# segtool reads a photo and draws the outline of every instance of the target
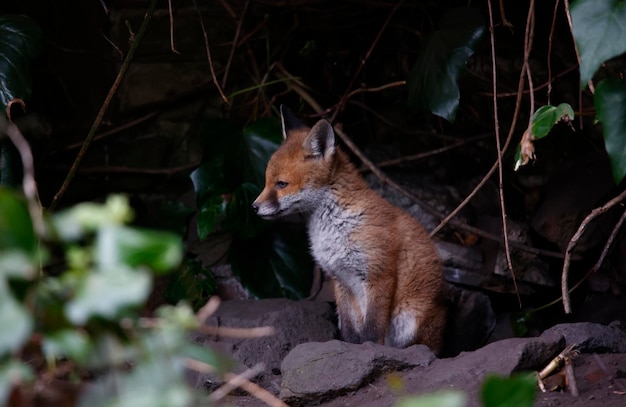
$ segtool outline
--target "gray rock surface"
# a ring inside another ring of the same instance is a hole
[[[405,370],[419,366],[428,366],[435,358],[434,354],[424,345],[417,345],[404,349],[398,349],[372,343],[354,344],[334,340],[323,343],[307,343],[296,346],[283,361],[281,368],[283,377],[281,386],[280,397],[292,406],[307,404],[316,401],[323,401],[355,390],[370,382],[386,372]]]
[[[336,327],[333,322],[334,312],[328,303],[309,301],[294,301],[286,299],[266,299],[262,300],[242,300],[224,301],[214,315],[207,320],[206,324],[210,326],[241,328],[248,328],[268,326],[275,328],[275,335],[257,338],[237,338],[197,334],[194,341],[204,346],[209,346],[233,357],[239,366],[235,370],[239,372],[261,363],[265,366],[264,373],[256,380],[266,387],[278,387],[274,382],[280,373],[280,365],[284,357],[298,344],[313,341],[328,341],[336,337]],[[189,381],[196,387],[213,387],[219,385],[221,381],[210,375],[189,372]]]
[[[581,322],[582,323],[560,324],[555,326],[545,331],[540,337],[547,338],[564,337],[567,346],[575,343],[580,352],[590,353],[594,352],[603,353],[626,353],[626,333],[622,328],[620,323],[616,322],[608,326],[595,323]]]
[[[246,327],[273,326],[278,334],[271,337],[250,339],[215,337],[197,334],[196,341],[233,357],[239,364],[239,371],[262,362],[266,367],[264,372],[252,380],[262,387],[280,397],[293,407],[315,405],[326,407],[394,407],[402,394],[425,394],[440,390],[460,390],[468,396],[468,407],[480,407],[480,387],[487,375],[496,374],[505,376],[518,372],[540,370],[567,345],[577,343],[582,354],[574,360],[574,367],[582,397],[575,398],[567,393],[538,393],[535,405],[539,407],[551,407],[559,405],[616,407],[624,405],[626,390],[626,334],[618,322],[608,325],[589,323],[560,324],[548,329],[539,337],[501,339],[471,352],[463,352],[453,358],[437,358],[425,346],[417,345],[403,350],[370,343],[351,344],[335,340],[334,312],[327,302],[276,300],[226,301],[207,323],[215,326]],[[265,403],[242,392],[236,392],[223,401],[228,406],[265,407]],[[458,303],[460,307],[481,304],[477,309],[485,309],[481,293],[459,290],[457,296],[466,298]],[[190,372],[189,379],[196,387],[210,388],[207,383],[218,386],[222,382],[207,375]],[[487,329],[486,316],[479,313],[464,314],[466,325]]]

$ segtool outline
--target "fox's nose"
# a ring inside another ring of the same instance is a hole
[[[253,203],[251,206],[251,210],[252,209],[254,213],[257,213],[259,209],[259,205],[257,203]]]

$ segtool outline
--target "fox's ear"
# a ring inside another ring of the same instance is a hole
[[[283,139],[286,139],[289,131],[300,128],[304,128],[306,127],[302,121],[294,115],[292,111],[285,105],[281,105],[280,108]]]
[[[334,131],[330,123],[326,120],[322,119],[315,124],[306,137],[303,146],[308,155],[313,157],[326,159],[332,156],[335,150],[335,136]]]

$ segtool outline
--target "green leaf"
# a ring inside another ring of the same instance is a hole
[[[119,265],[134,267],[145,266],[158,273],[168,272],[177,267],[182,259],[182,242],[177,235],[167,232],[139,229],[120,226],[104,226],[99,230],[96,240],[96,262],[102,270],[114,269]]]
[[[560,121],[569,122],[574,119],[574,110],[568,103],[562,103],[561,105],[555,106],[548,105],[540,107],[533,115],[531,122],[532,128],[532,135],[533,139],[539,139],[547,136],[554,126],[554,125]]]
[[[454,121],[460,98],[460,91],[457,83],[467,61],[474,52],[485,31],[485,26],[480,12],[474,8],[457,8],[449,11],[440,21],[439,28],[428,37],[420,48],[417,60],[407,79],[409,90],[409,106],[420,106],[449,121]]]
[[[626,174],[626,81],[618,79],[607,79],[600,82],[596,88],[594,100],[598,118],[602,123],[604,137],[605,147],[610,159],[613,176],[616,184],[620,183]]]
[[[122,374],[114,372],[96,381],[86,389],[77,406],[82,407],[186,407],[197,404],[192,403],[194,397],[192,389],[185,382],[182,374],[183,366],[182,362],[167,354],[163,355],[155,354],[153,358],[137,363],[131,373]]]
[[[17,98],[28,99],[31,94],[30,64],[40,52],[43,44],[42,32],[38,25],[26,16],[16,15],[0,16],[0,107],[4,110],[11,101]]]
[[[308,242],[305,231],[301,229],[295,229],[288,225],[275,225],[276,229],[261,234],[252,239],[233,239],[229,253],[229,261],[234,272],[246,288],[256,296],[263,298],[285,297],[295,299],[305,298],[309,294],[312,280],[313,263],[309,253]]]
[[[0,406],[10,405],[7,402],[11,390],[13,386],[24,382],[33,380],[34,376],[30,367],[18,360],[14,359],[8,359],[0,363]]]
[[[33,225],[25,200],[20,197],[13,191],[4,187],[0,187],[0,251],[3,251],[15,249],[23,252],[35,260],[38,242],[34,232]]]
[[[137,307],[144,303],[148,296],[151,286],[151,279],[149,273],[143,270],[135,270],[120,264],[110,270],[93,272],[87,275],[80,285],[74,298],[66,304],[65,311],[69,320],[75,324],[82,325],[88,321],[91,317],[98,316],[109,319],[114,319],[129,307]]]
[[[13,296],[5,279],[0,277],[0,327],[4,327],[0,331],[0,357],[12,352],[14,352],[21,348],[30,337],[33,327],[33,322],[30,314]]]
[[[435,393],[409,397],[401,399],[394,407],[463,407],[466,405],[467,397],[464,393],[453,391],[443,391]]]
[[[198,207],[197,230],[198,236],[200,240],[206,239],[218,226],[226,214],[227,204],[222,195],[215,195],[211,197],[207,197]]]
[[[133,217],[133,212],[127,198],[121,195],[113,195],[107,198],[104,204],[88,202],[81,203],[58,213],[52,219],[56,232],[63,240],[70,241],[83,238],[86,233],[92,233],[102,227],[109,225],[118,225],[128,223]]]
[[[524,337],[528,332],[528,323],[532,320],[533,314],[532,312],[521,311],[519,312],[515,312],[511,314],[510,320],[513,331],[517,337]]]
[[[618,0],[579,0],[572,2],[570,9],[573,34],[576,41],[580,57],[581,87],[585,87],[594,74],[603,63],[609,59],[626,52],[626,2]]]
[[[488,376],[484,381],[481,392],[484,407],[507,407],[511,406],[520,407],[533,407],[537,384],[534,374],[519,374],[509,377],[502,377],[494,375]]]
[[[244,128],[243,133],[249,158],[251,169],[251,174],[248,180],[253,182],[260,186],[264,184],[266,166],[271,156],[278,148],[282,141],[282,132],[280,123],[277,119],[272,117],[259,120]]]
[[[215,198],[227,192],[228,188],[225,181],[226,176],[223,162],[218,160],[208,160],[203,162],[200,166],[193,171],[190,175],[196,195],[196,200],[199,207],[208,205],[208,201],[215,202]]]
[[[43,351],[47,359],[57,359],[63,357],[67,357],[80,364],[86,363],[93,349],[89,338],[85,332],[72,329],[64,329],[44,336],[44,340],[42,346]]]
[[[214,196],[228,193],[243,181],[241,164],[242,134],[241,130],[225,119],[207,119],[200,124],[197,136],[203,148],[203,157],[202,164],[194,171],[190,175],[196,195],[196,201],[200,206],[206,200]]]
[[[245,239],[255,237],[267,228],[268,223],[254,213],[251,209],[251,205],[261,191],[260,187],[252,183],[244,183],[237,188],[226,208],[226,215],[222,223],[223,229],[237,237]]]
[[[170,303],[177,303],[183,299],[191,303],[193,309],[197,310],[205,304],[207,299],[215,292],[216,286],[214,275],[209,268],[205,268],[199,260],[184,259],[183,263],[176,272],[171,274],[163,295],[166,301]]]

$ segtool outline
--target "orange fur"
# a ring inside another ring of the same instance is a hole
[[[367,185],[349,159],[335,144],[334,133],[329,123],[322,119],[311,129],[299,126],[290,129],[289,123],[293,119],[283,110],[283,129],[286,140],[271,158],[267,166],[265,187],[252,206],[260,216],[271,219],[297,212],[308,215],[307,223],[312,255],[321,268],[333,278],[341,333],[344,340],[357,343],[371,341],[398,347],[404,347],[417,343],[427,344],[435,353],[441,350],[446,314],[443,298],[443,276],[442,267],[434,245],[423,226],[414,218],[381,197]]]

